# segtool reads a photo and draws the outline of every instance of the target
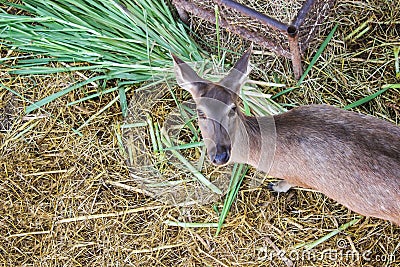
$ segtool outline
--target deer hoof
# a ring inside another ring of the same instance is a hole
[[[274,188],[275,187],[275,183],[271,182],[269,182],[267,186],[267,187],[269,191],[276,192]]]
[[[282,180],[275,183],[272,183],[272,182],[268,184],[268,189],[275,192],[284,193],[288,191],[292,186],[291,184],[284,180]]]

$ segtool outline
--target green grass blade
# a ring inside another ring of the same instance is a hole
[[[347,110],[361,105],[366,103],[370,101],[380,95],[387,91],[389,89],[393,88],[397,88],[398,85],[389,85],[384,87],[380,90],[373,94],[358,100],[344,107],[343,109]]]
[[[128,105],[126,95],[126,91],[124,87],[122,86],[118,88],[120,99],[120,104],[123,117],[126,117],[128,113]]]
[[[396,79],[400,79],[400,62],[399,58],[400,50],[400,46],[397,46],[393,48],[395,60],[395,75]]]
[[[67,106],[70,106],[75,105],[84,101],[85,101],[101,96],[105,94],[119,90],[121,88],[118,86],[103,91],[97,92],[99,93],[92,94],[86,97],[84,97],[78,100],[71,102],[67,103],[66,107]]]
[[[185,166],[194,176],[200,182],[208,188],[213,192],[220,195],[222,194],[222,192],[218,187],[213,184],[205,177],[183,156],[177,151],[175,150],[170,150],[175,157],[182,162]],[[171,140],[170,140],[168,135],[165,131],[165,129],[161,129],[161,139],[164,144],[167,148],[173,146]]]
[[[310,71],[313,67],[316,62],[327,46],[333,37],[338,27],[338,24],[336,24],[332,30],[330,32],[324,41],[321,45],[312,59],[310,63],[298,82],[297,85],[298,86],[302,83]]]
[[[26,108],[26,113],[29,113],[41,107],[66,94],[74,90],[92,82],[104,79],[108,77],[109,76],[104,75],[100,76],[93,77],[85,81],[77,83],[63,90],[57,92],[34,103],[30,105]]]
[[[332,38],[338,27],[338,24],[336,24],[319,48],[314,56],[311,61],[307,68],[304,72],[303,74],[300,78],[295,87],[291,87],[284,90],[271,97],[271,99],[274,99],[278,97],[288,93],[299,87],[303,82],[304,80],[315,64],[320,56],[323,52],[328,44]]]
[[[220,14],[219,11],[219,6],[217,5],[214,6],[215,20],[216,35],[217,43],[217,49],[218,63],[221,59],[221,55],[220,42],[220,36],[219,19]]]
[[[164,148],[164,150],[181,150],[193,148],[200,147],[204,146],[204,142],[202,141],[200,142],[196,142],[188,143],[176,146],[168,147],[169,148]]]
[[[347,223],[342,225],[337,229],[332,231],[328,234],[322,237],[315,241],[308,243],[300,244],[295,246],[296,249],[303,247],[307,250],[313,249],[314,248],[320,244],[321,244],[334,236],[354,225],[360,221],[362,217],[359,217]]]
[[[218,227],[215,236],[218,236],[222,228],[223,222],[224,222],[229,211],[237,195],[238,191],[248,169],[248,165],[235,163],[233,168],[232,175],[228,189],[228,193],[227,193],[221,213],[219,217]]]
[[[149,128],[150,138],[152,144],[153,150],[153,152],[157,152],[158,150],[158,146],[155,134],[154,125],[153,120],[150,114],[146,113],[147,124]]]
[[[0,84],[0,88],[7,90],[17,96],[24,101],[28,102],[33,104],[32,101],[31,101],[27,99],[22,95],[14,90],[6,86],[1,83]],[[76,129],[75,129],[69,125],[62,121],[59,121],[57,120],[59,123],[66,126],[70,129],[75,133],[80,136],[83,136],[83,134]],[[49,114],[47,115],[52,116],[51,114],[44,110],[44,113]]]

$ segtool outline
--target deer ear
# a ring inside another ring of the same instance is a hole
[[[241,57],[230,71],[227,76],[220,80],[219,84],[224,87],[230,90],[236,94],[240,94],[240,89],[245,82],[249,73],[251,69],[250,68],[249,61],[252,51],[253,44],[249,48]]]
[[[190,66],[175,55],[171,53],[174,63],[174,69],[176,78],[178,85],[191,93],[193,97],[195,97],[199,95],[200,88],[202,88],[201,84],[208,83],[207,81],[199,77],[197,74]]]

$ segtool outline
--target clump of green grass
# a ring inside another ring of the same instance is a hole
[[[25,112],[29,113],[59,97],[90,83],[97,83],[99,87],[104,89],[107,81],[116,81],[117,86],[107,92],[119,90],[122,107],[126,107],[124,100],[125,90],[120,88],[150,80],[156,76],[163,76],[171,72],[172,63],[169,54],[170,50],[185,59],[198,61],[202,60],[201,51],[186,32],[184,26],[174,18],[165,1],[143,0],[125,0],[121,1],[107,0],[53,0],[49,1],[27,0],[21,5],[6,1],[5,5],[18,11],[11,15],[4,10],[0,10],[0,45],[25,53],[14,57],[7,57],[0,59],[0,63],[18,62],[11,66],[11,74],[34,75],[34,74],[47,75],[53,73],[71,71],[88,71],[92,73],[90,78],[72,85],[67,88],[28,106]],[[63,66],[55,67],[48,66],[52,62],[63,63]],[[22,12],[30,15],[19,15]]]

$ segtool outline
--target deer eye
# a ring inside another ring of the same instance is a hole
[[[197,110],[198,118],[201,119],[207,119],[207,118],[203,111],[202,111],[198,109]]]
[[[234,106],[232,106],[228,114],[229,117],[231,117],[235,115],[237,110],[237,108],[234,104]]]

